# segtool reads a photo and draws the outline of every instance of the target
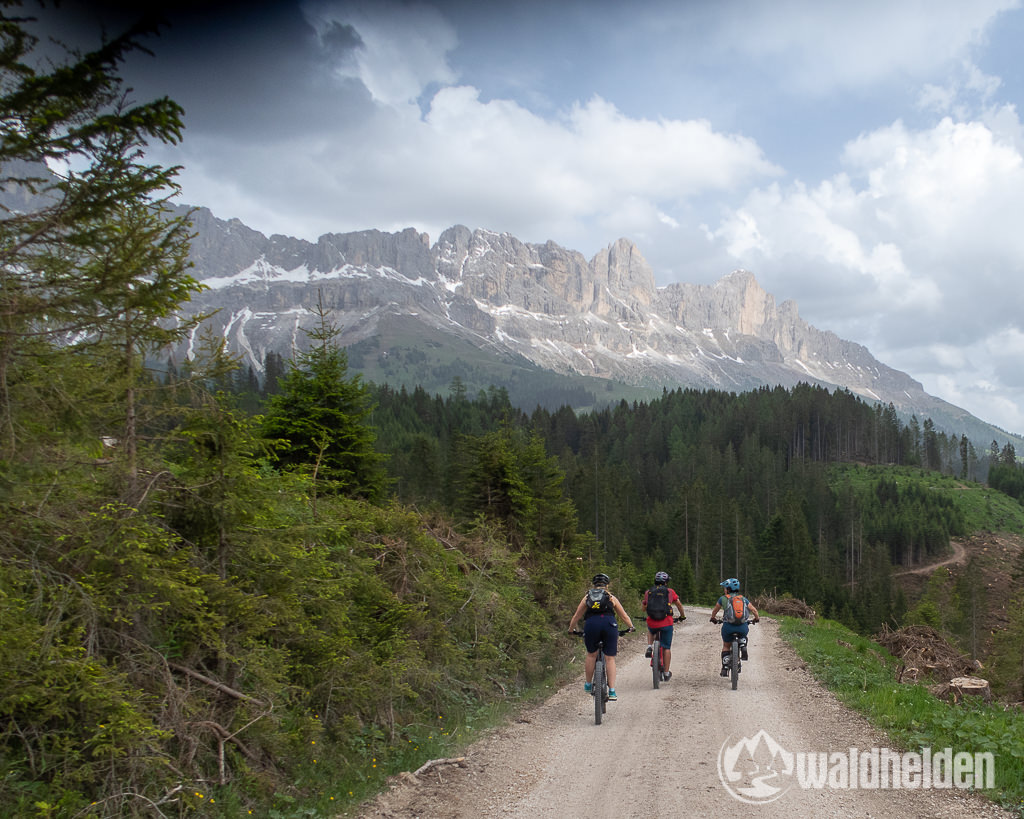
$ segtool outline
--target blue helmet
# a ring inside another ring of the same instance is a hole
[[[720,585],[724,587],[726,590],[735,592],[740,590],[740,583],[738,579],[734,578],[730,578],[721,582]]]
[[[670,579],[669,575],[666,572],[660,571],[655,574],[654,579],[655,584],[662,584],[667,583]]]

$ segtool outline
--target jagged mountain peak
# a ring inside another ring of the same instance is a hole
[[[637,310],[650,307],[656,298],[656,289],[653,271],[634,243],[628,239],[620,238],[592,259],[590,265],[597,282],[604,283],[612,294],[625,299],[632,309]]]

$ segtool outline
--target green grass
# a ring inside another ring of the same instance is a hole
[[[882,478],[904,482],[911,482],[950,497],[963,513],[968,532],[983,531],[996,531],[1024,534],[1024,506],[1008,496],[983,484],[932,471],[911,467],[887,466],[862,466],[851,464],[840,464],[830,467],[830,483],[834,486],[849,481],[857,491],[868,491]]]
[[[780,633],[806,662],[811,672],[848,707],[865,715],[871,723],[888,734],[896,749],[919,752],[927,746],[936,750],[950,747],[956,752],[993,752],[995,759],[995,789],[985,792],[987,797],[1024,818],[1024,712],[969,700],[956,705],[934,697],[923,684],[904,684],[896,681],[895,673],[898,663],[883,647],[835,622],[819,618],[814,624],[794,618],[782,617]]]

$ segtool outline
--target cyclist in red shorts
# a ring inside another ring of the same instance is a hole
[[[673,605],[677,608],[680,620],[686,619],[682,604],[676,592],[667,586],[670,577],[666,572],[658,571],[654,577],[655,586],[643,593],[642,608],[647,619],[648,633],[648,645],[645,656],[651,658],[654,633],[659,632],[659,639],[663,649],[662,655],[663,659],[664,681],[671,679],[670,665],[674,618],[672,612]]]

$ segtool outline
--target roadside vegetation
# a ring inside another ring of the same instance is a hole
[[[907,683],[897,681],[899,662],[877,643],[833,621],[818,618],[814,622],[783,616],[779,632],[807,664],[811,672],[830,689],[843,704],[865,715],[873,725],[885,732],[893,740],[893,750],[921,752],[925,747],[937,752],[949,747],[955,752],[992,752],[995,758],[995,788],[985,792],[990,799],[1024,817],[1024,711],[997,703],[988,703],[968,697],[956,704],[933,695],[925,682]]]

